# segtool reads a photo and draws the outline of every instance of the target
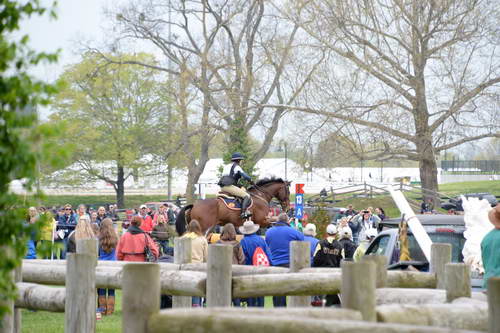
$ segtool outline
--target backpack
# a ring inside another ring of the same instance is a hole
[[[257,247],[255,251],[254,252],[252,259],[252,264],[255,266],[270,266],[270,265],[268,257],[261,247]]]

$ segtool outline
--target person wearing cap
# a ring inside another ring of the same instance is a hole
[[[497,204],[493,209],[489,211],[488,216],[490,222],[494,225],[494,229],[489,232],[483,239],[481,243],[481,249],[483,265],[485,271],[483,279],[483,288],[487,288],[488,279],[492,277],[500,277],[500,204]]]
[[[288,215],[285,213],[281,213],[278,217],[278,221],[273,224],[273,227],[266,231],[265,240],[269,247],[272,256],[273,266],[289,267],[290,261],[290,241],[304,241],[304,235],[289,225]],[[274,307],[282,307],[286,306],[286,297],[282,296],[273,296],[273,303]]]
[[[340,267],[340,262],[343,258],[343,249],[340,243],[336,240],[337,236],[337,229],[335,225],[329,224],[326,229],[327,237],[318,243],[315,249],[314,254],[313,267]]]
[[[354,251],[353,259],[355,262],[359,262],[364,255],[368,247],[376,236],[378,235],[377,230],[373,228],[369,228],[369,230],[368,228],[364,234],[365,238],[365,239],[361,241],[355,252]]]
[[[255,251],[260,247],[264,252],[269,260],[269,264],[272,265],[272,259],[271,252],[265,240],[260,236],[256,234],[260,227],[250,220],[243,222],[243,225],[238,228],[239,232],[244,235],[240,242],[241,247],[242,247],[245,259],[245,265],[253,265],[253,259]],[[247,303],[249,307],[264,307],[264,297],[257,297],[253,298],[248,298]]]
[[[251,203],[251,198],[244,187],[239,186],[239,180],[242,178],[254,185],[254,184],[251,178],[248,174],[244,172],[240,164],[245,158],[242,154],[237,152],[232,154],[231,161],[232,163],[225,165],[223,169],[222,176],[219,181],[217,185],[221,186],[221,191],[228,193],[236,197],[243,199],[242,203],[241,212],[241,218],[246,219],[251,216],[251,212],[247,211],[247,210]]]
[[[313,262],[314,254],[315,250],[319,242],[319,240],[315,237],[317,233],[315,224],[311,223],[308,223],[305,227],[303,231],[304,236],[304,240],[309,242],[310,243],[311,261],[311,266]]]
[[[145,205],[141,205],[140,208],[138,215],[142,220],[142,224],[141,222],[140,228],[145,232],[151,233],[153,229],[153,221],[151,217],[148,213],[147,206]]]
[[[342,246],[344,250],[344,258],[347,259],[352,259],[355,252],[357,248],[357,245],[353,242],[352,237],[352,233],[351,229],[347,226],[346,226],[339,228],[339,232],[340,238],[339,242]]]
[[[314,254],[313,267],[340,267],[340,263],[343,258],[343,249],[340,243],[336,240],[337,236],[337,229],[335,225],[329,224],[326,229],[327,235],[326,239],[321,240],[316,247]],[[338,296],[334,294],[335,295],[326,295],[326,306],[330,306],[336,304],[340,304],[340,300]]]

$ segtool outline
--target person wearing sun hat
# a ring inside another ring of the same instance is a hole
[[[481,248],[483,265],[485,271],[483,279],[483,288],[487,289],[487,283],[488,279],[492,277],[496,277],[500,276],[500,204],[497,204],[493,209],[489,211],[488,216],[490,221],[493,225],[494,229],[489,232],[483,239],[481,243]]]
[[[246,220],[243,225],[238,228],[239,232],[244,235],[240,242],[245,258],[245,265],[253,265],[253,259],[255,251],[260,247],[264,252],[269,260],[269,264],[272,265],[272,261],[271,252],[267,244],[264,239],[260,236],[256,234],[260,227],[259,225],[254,224],[254,222],[250,220]],[[264,307],[264,297],[258,297],[254,298],[248,298],[247,303],[249,307]]]

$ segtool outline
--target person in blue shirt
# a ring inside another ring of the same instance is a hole
[[[99,233],[99,256],[98,260],[112,261],[116,261],[116,249],[119,239],[115,231],[112,220],[109,218],[104,218],[101,223]],[[115,289],[105,289],[97,288],[98,298],[98,312],[105,315],[110,315],[114,313],[115,299]]]
[[[304,240],[309,242],[310,243],[311,263],[311,267],[312,265],[315,250],[319,241],[319,240],[315,237],[317,233],[315,224],[311,223],[308,223],[304,229],[303,234],[304,232]]]
[[[268,229],[266,233],[266,242],[270,249],[272,257],[272,262],[273,266],[289,267],[290,259],[290,241],[304,241],[304,235],[289,225],[287,213],[281,213],[278,218],[278,221],[274,224],[272,228]],[[286,297],[282,296],[274,297],[273,298],[274,307],[282,307],[286,306]]]
[[[59,259],[66,259],[66,252],[68,244],[68,238],[71,232],[75,230],[77,222],[76,214],[73,213],[72,207],[69,203],[64,206],[64,214],[60,215],[58,218],[56,229],[57,231],[57,237],[55,242],[60,244],[62,244],[58,246],[58,252],[60,251],[59,255]]]
[[[245,265],[253,265],[253,259],[256,249],[260,247],[264,252],[268,259],[270,265],[272,265],[272,258],[271,253],[267,244],[265,240],[260,236],[256,234],[260,227],[259,225],[255,225],[253,221],[249,220],[244,222],[243,226],[240,226],[239,229],[240,233],[244,235],[240,242],[245,258]],[[247,303],[249,307],[264,307],[264,297],[257,297],[253,298],[248,298]]]

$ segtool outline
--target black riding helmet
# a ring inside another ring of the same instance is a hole
[[[233,161],[244,160],[245,158],[241,153],[235,152],[237,153],[233,153],[231,157],[231,161]]]

